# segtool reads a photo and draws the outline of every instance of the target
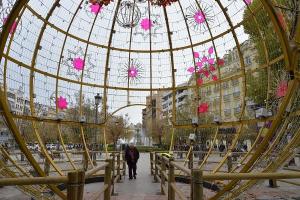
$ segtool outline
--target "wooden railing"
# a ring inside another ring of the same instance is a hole
[[[161,152],[150,152],[151,173],[154,177],[154,181],[160,182],[161,186],[161,193],[168,196],[168,200],[175,200],[175,194],[182,200],[186,200],[190,199],[195,200],[204,200],[203,189],[203,185],[204,181],[227,180],[248,180],[287,179],[300,179],[300,172],[277,173],[205,173],[201,170],[195,168],[189,169],[175,162],[173,157],[166,155]],[[190,198],[186,197],[185,193],[176,185],[175,176],[175,169],[179,170],[185,174],[187,179],[189,179],[191,183],[190,186]]]
[[[82,200],[84,195],[84,188],[85,180],[94,176],[101,170],[104,170],[104,184],[100,191],[98,191],[95,198],[99,199],[99,196],[103,195],[105,200],[110,200],[111,196],[114,192],[115,183],[122,179],[122,175],[126,175],[126,166],[124,156],[121,152],[110,152],[110,158],[105,160],[105,163],[98,166],[88,171],[79,170],[68,172],[67,176],[49,177],[31,177],[9,178],[0,178],[0,186],[19,185],[41,185],[62,184],[66,184],[67,191],[67,195],[62,197],[62,199],[73,200]],[[121,156],[124,158],[121,161]]]

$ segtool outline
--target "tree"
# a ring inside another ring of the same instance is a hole
[[[259,65],[266,64],[267,62],[266,58],[268,57],[270,61],[282,55],[282,51],[280,43],[269,16],[268,16],[263,8],[259,8],[261,5],[261,1],[257,0],[254,0],[250,6],[251,11],[256,10],[255,16],[253,16],[249,9],[244,10],[244,30],[246,34],[249,34],[250,40],[255,46],[256,52],[256,59]],[[262,69],[257,72],[253,74],[248,73],[246,77],[247,85],[247,91],[246,95],[256,104],[263,106],[267,100],[268,92],[268,84],[274,85],[279,83],[274,83],[274,77],[278,76],[277,74],[279,70],[278,66],[279,64],[282,69],[284,65],[279,62],[271,66],[269,71],[270,75],[268,78],[268,73],[267,69]],[[278,0],[277,3],[282,4],[287,4],[290,2],[287,0]],[[256,20],[248,20],[255,17]],[[278,17],[280,18],[280,13],[278,13]],[[290,25],[290,22],[286,23]]]
[[[125,121],[123,117],[121,116],[113,116],[109,115],[108,122],[107,120],[106,127],[108,138],[109,141],[113,142],[115,148],[116,148],[117,142],[119,138],[125,134]]]

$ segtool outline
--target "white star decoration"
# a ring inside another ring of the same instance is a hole
[[[78,71],[74,68],[73,63],[73,59],[76,58],[80,58],[84,60],[85,65],[83,71],[83,77],[86,78],[91,78],[91,74],[92,70],[93,69],[97,66],[91,62],[91,58],[92,54],[86,54],[86,57],[82,48],[80,47],[73,51],[69,49],[68,50],[68,56],[63,60],[63,64],[64,64],[68,67],[67,74],[68,75],[73,76],[77,79],[79,80],[81,79],[82,71]]]

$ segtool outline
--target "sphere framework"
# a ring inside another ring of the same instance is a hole
[[[231,173],[254,172],[272,172],[277,170],[292,156],[291,152],[297,148],[300,141],[298,107],[299,90],[298,83],[298,57],[299,31],[295,2],[285,1],[259,1],[253,0],[219,1],[204,0],[172,1],[158,4],[151,1],[58,1],[20,0],[15,2],[7,1],[1,2],[1,70],[0,108],[4,126],[8,128],[26,159],[26,167],[22,173],[12,170],[19,164],[3,165],[7,170],[1,175],[8,177],[15,176],[29,176],[30,171],[45,177],[44,166],[30,149],[28,144],[36,142],[41,155],[50,165],[52,175],[61,176],[69,171],[86,167],[90,169],[96,166],[90,151],[101,141],[107,143],[110,137],[107,128],[114,114],[125,108],[143,106],[146,118],[150,116],[144,127],[146,131],[162,135],[173,151],[173,145],[189,132],[195,130],[191,120],[197,118],[197,130],[202,141],[210,141],[199,167],[215,173],[223,170],[227,158],[246,140],[252,141],[248,151],[232,166]],[[255,180],[241,182],[231,181],[215,194],[216,199],[226,195],[237,196],[258,181]],[[88,166],[75,162],[76,158],[68,152],[68,143],[77,143],[88,160]],[[222,141],[226,142],[226,152],[224,157],[214,164],[207,162],[212,156],[212,149]],[[56,141],[66,162],[63,166],[49,152],[46,145],[49,141]],[[32,186],[31,190],[34,194],[42,188]],[[53,191],[59,195],[58,187],[48,186]],[[100,102],[96,103],[95,97],[98,93],[102,97]]]

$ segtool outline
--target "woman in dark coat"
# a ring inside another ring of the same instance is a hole
[[[126,148],[125,153],[125,158],[127,162],[129,173],[129,179],[133,179],[132,178],[136,179],[136,175],[137,165],[136,165],[138,161],[139,157],[139,152],[136,147],[135,147],[133,143],[130,143],[129,147]]]

